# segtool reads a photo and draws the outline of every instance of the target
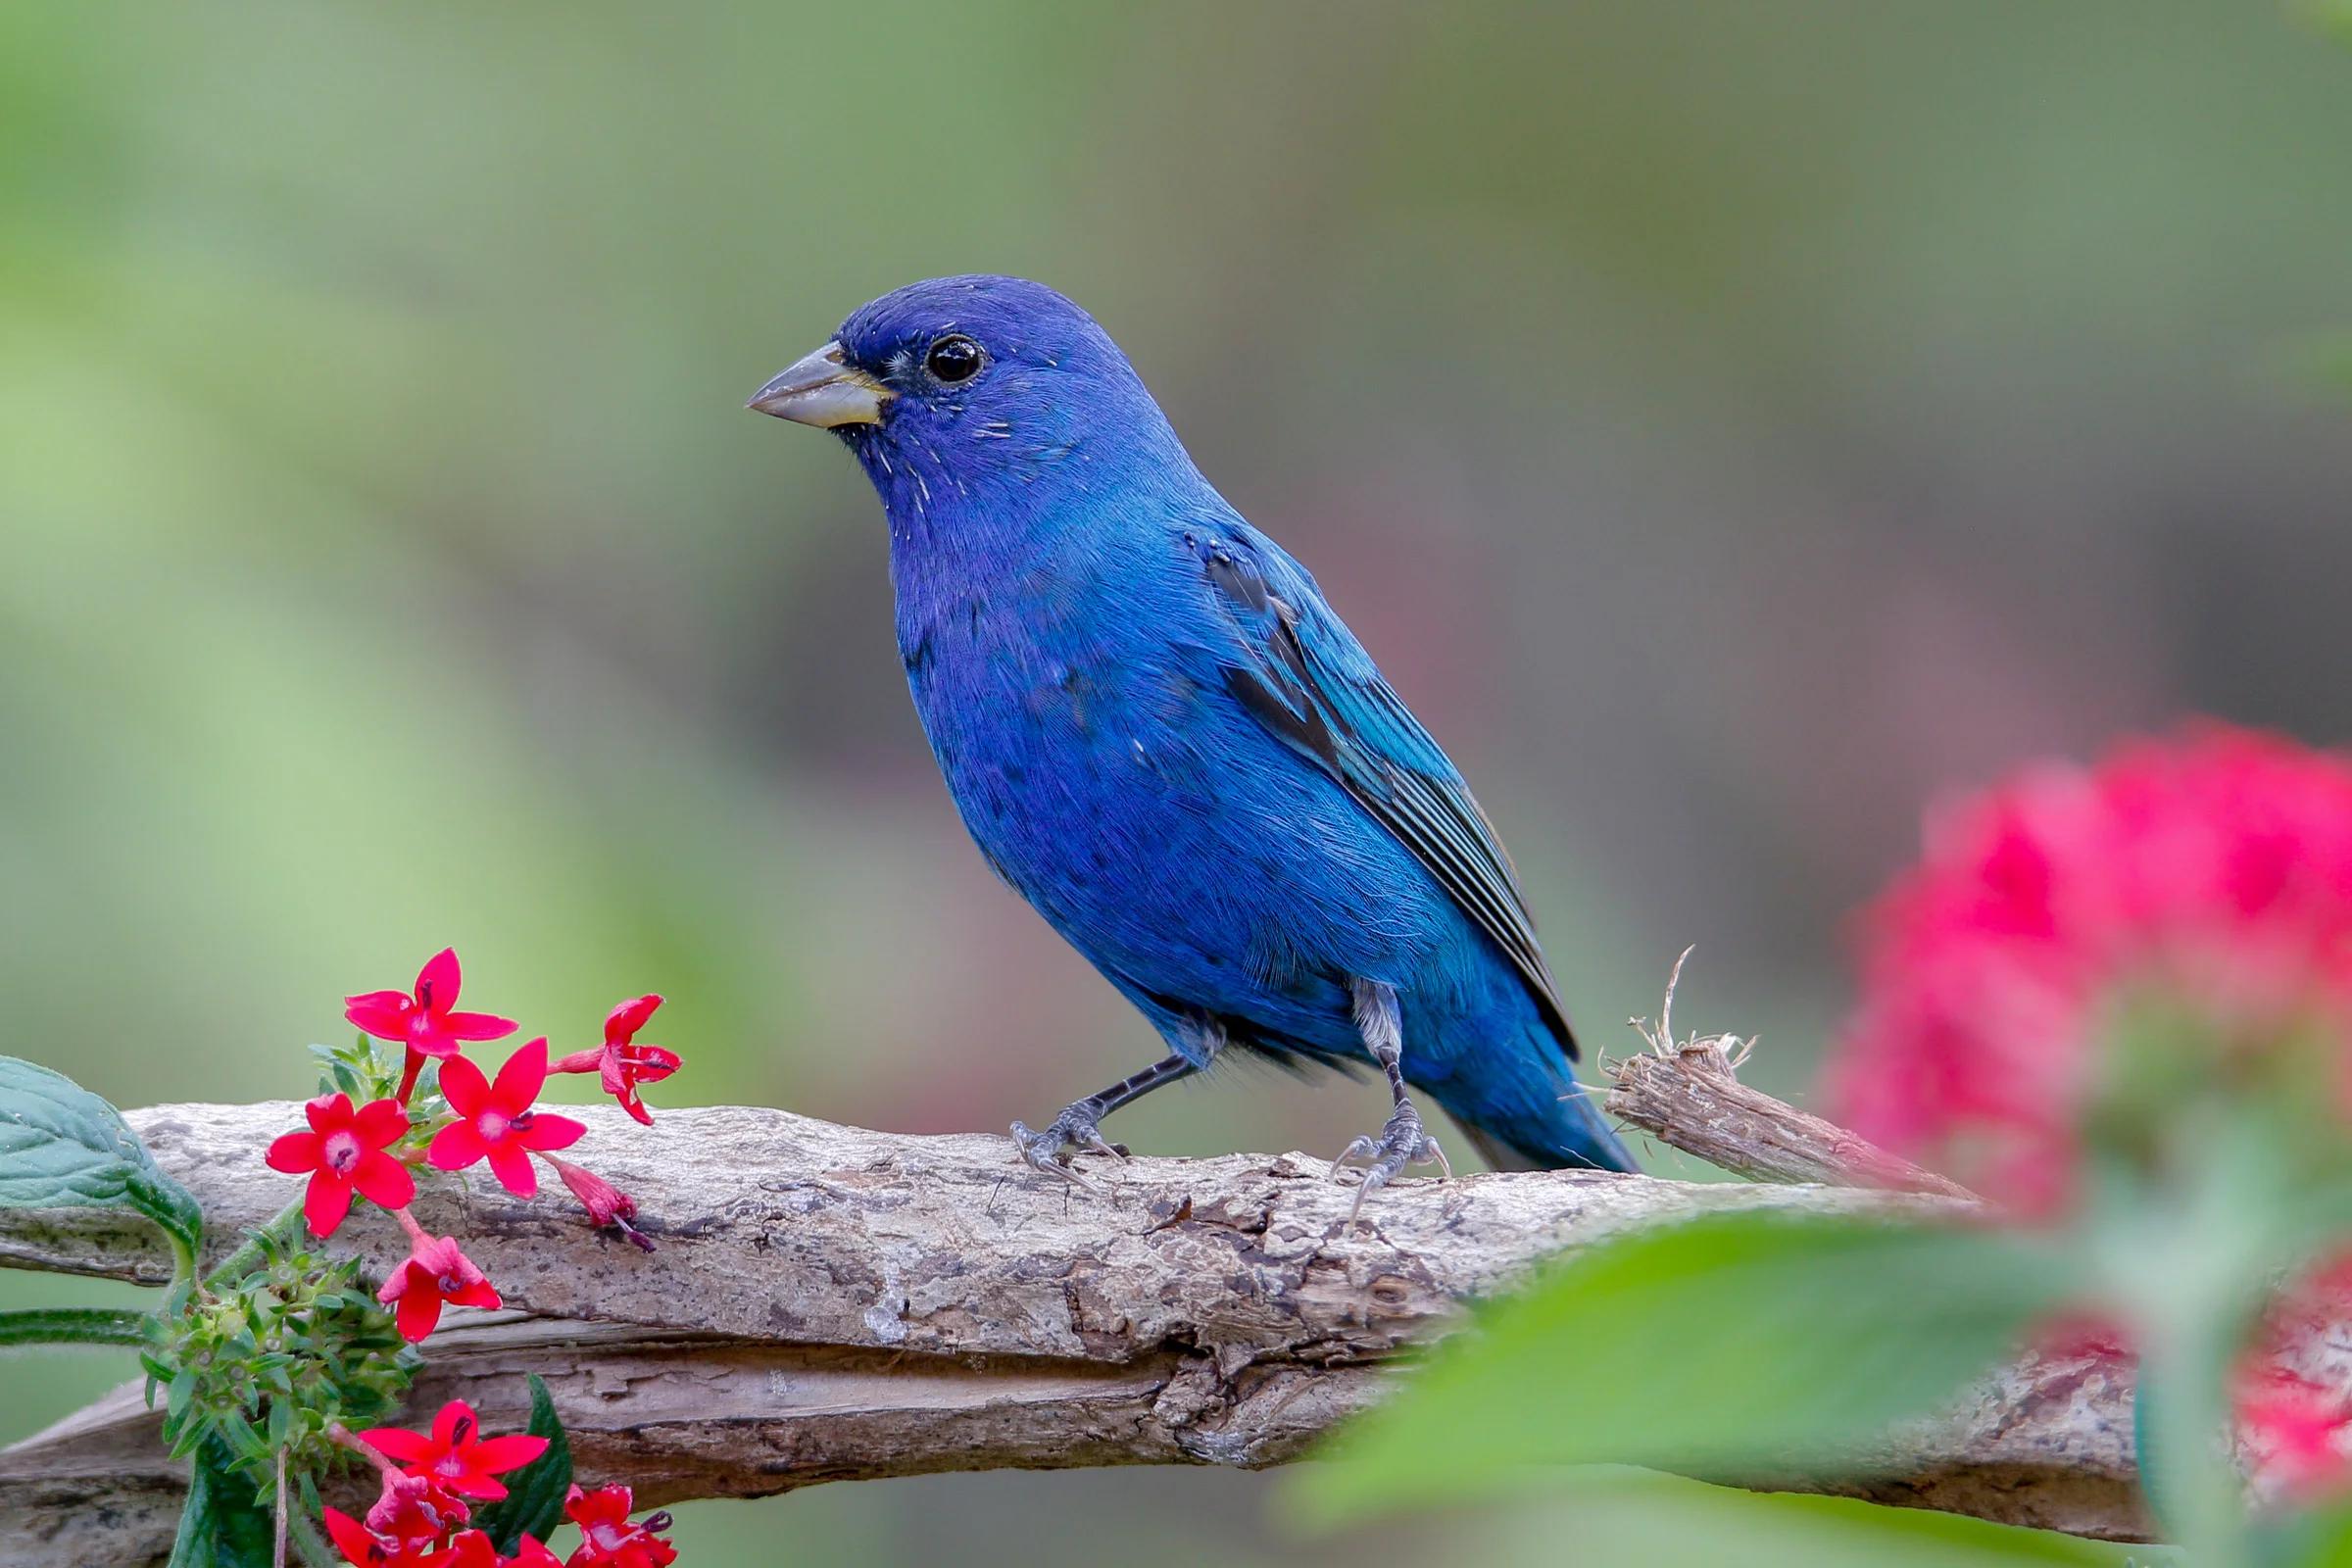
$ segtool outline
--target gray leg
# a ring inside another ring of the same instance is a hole
[[[1076,1180],[1066,1151],[1088,1150],[1124,1158],[1129,1151],[1104,1139],[1100,1130],[1101,1119],[1155,1089],[1194,1074],[1199,1069],[1183,1055],[1172,1054],[1106,1089],[1069,1104],[1042,1130],[1034,1131],[1018,1120],[1011,1125],[1011,1135],[1022,1159],[1036,1169]]]
[[[1438,1143],[1426,1134],[1420,1115],[1408,1097],[1401,1071],[1401,1020],[1395,990],[1384,983],[1357,979],[1350,982],[1355,1021],[1366,1047],[1388,1079],[1395,1105],[1380,1137],[1358,1136],[1340,1156],[1334,1167],[1360,1156],[1369,1159],[1348,1217],[1352,1223],[1368,1195],[1386,1185],[1410,1164],[1436,1162],[1449,1179],[1450,1166]]]

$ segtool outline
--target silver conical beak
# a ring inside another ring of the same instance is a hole
[[[807,356],[766,383],[747,404],[751,410],[820,428],[879,422],[883,408],[896,394],[862,370],[849,365],[840,343],[832,342]]]

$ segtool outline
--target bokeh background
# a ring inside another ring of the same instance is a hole
[[[1156,1053],[1147,1027],[990,876],[956,823],[901,686],[877,507],[834,442],[744,413],[742,398],[873,293],[941,271],[1021,271],[1076,295],[1121,339],[1219,486],[1305,560],[1471,777],[1513,847],[1587,1039],[1624,1050],[1682,946],[1698,944],[1680,1019],[1762,1034],[1762,1081],[1799,1097],[1842,1004],[1841,920],[1904,856],[1936,790],[2205,711],[2335,743],[2352,733],[2346,592],[2352,581],[2352,58],[2320,13],[2261,3],[1607,5],[357,5],[16,0],[0,29],[0,1042],[125,1102],[293,1094],[345,991],[401,984],[444,942],[466,955],[469,999],[577,1046],[622,995],[667,993],[656,1038],[689,1059],[657,1102],[748,1101],[909,1132],[1032,1121]],[[1141,1472],[943,1478],[685,1510],[687,1560],[927,1562],[1355,1560],[1371,1549],[1541,1556],[1574,1521],[1445,1519],[1387,1542],[1287,1540],[1259,1477]],[[1262,1080],[1176,1089],[1124,1115],[1121,1136],[1156,1152],[1336,1148],[1382,1112],[1375,1087]],[[0,1441],[24,1435],[122,1373],[99,1357],[0,1364]],[[8,1278],[0,1300],[86,1298],[87,1286]]]

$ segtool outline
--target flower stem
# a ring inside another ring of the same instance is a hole
[[[391,1212],[415,1245],[428,1243],[433,1240],[415,1217],[411,1208],[405,1205]]]
[[[426,1059],[423,1054],[410,1047],[406,1053],[403,1074],[394,1098],[403,1106],[408,1104]]]
[[[387,1479],[398,1479],[401,1473],[397,1466],[382,1452],[338,1422],[328,1424],[325,1434],[332,1443],[362,1457]]]
[[[343,1568],[344,1560],[321,1536],[318,1527],[307,1514],[298,1512],[290,1520],[293,1545],[308,1568]]]
[[[289,1530],[288,1462],[287,1450],[281,1447],[276,1452],[274,1530],[272,1568],[286,1568],[287,1561]]]

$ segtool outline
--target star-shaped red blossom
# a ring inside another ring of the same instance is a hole
[[[347,1216],[355,1190],[382,1206],[397,1210],[415,1200],[415,1183],[407,1167],[383,1151],[410,1130],[410,1118],[393,1100],[377,1100],[355,1109],[348,1095],[337,1093],[313,1099],[305,1107],[311,1131],[286,1133],[271,1144],[265,1158],[270,1168],[289,1174],[312,1173],[304,1203],[307,1225],[316,1236],[328,1237]]]
[[[444,949],[424,963],[412,994],[389,989],[346,998],[346,1017],[352,1024],[371,1037],[402,1044],[418,1056],[445,1058],[457,1055],[464,1043],[501,1039],[516,1030],[515,1021],[492,1014],[453,1010],[461,990],[461,968],[454,949]]]
[[[667,1512],[655,1513],[640,1524],[631,1524],[628,1517],[634,1502],[631,1489],[617,1485],[589,1492],[574,1484],[568,1494],[564,1512],[581,1529],[582,1544],[569,1559],[573,1568],[665,1568],[676,1560],[677,1550],[660,1535],[671,1525]]]
[[[460,1119],[442,1128],[430,1144],[427,1158],[437,1168],[455,1171],[487,1158],[493,1174],[509,1191],[525,1198],[536,1195],[538,1180],[529,1152],[566,1149],[584,1135],[585,1126],[574,1119],[531,1108],[549,1074],[547,1041],[540,1037],[518,1049],[500,1069],[495,1083],[485,1079],[479,1067],[462,1056],[449,1059],[442,1068],[440,1090]]]
[[[475,1411],[464,1400],[451,1400],[438,1411],[428,1436],[394,1427],[369,1429],[359,1436],[403,1468],[409,1477],[425,1479],[455,1494],[493,1502],[507,1497],[508,1488],[496,1479],[499,1474],[520,1468],[537,1459],[548,1446],[548,1439],[523,1434],[482,1439]]]
[[[322,1509],[323,1522],[336,1548],[353,1568],[445,1568],[449,1557],[439,1546],[437,1538],[409,1541],[377,1536],[357,1520],[330,1506]]]
[[[555,1063],[552,1071],[567,1073],[599,1072],[604,1090],[638,1121],[651,1126],[653,1118],[638,1095],[638,1085],[662,1081],[682,1064],[678,1054],[657,1046],[635,1044],[634,1037],[664,1000],[659,995],[647,995],[623,1003],[611,1011],[604,1025],[604,1044],[600,1049],[569,1054]]]
[[[413,1343],[424,1340],[436,1326],[445,1302],[494,1309],[503,1304],[501,1297],[451,1237],[436,1238],[425,1233],[405,1208],[398,1213],[412,1236],[412,1255],[385,1280],[377,1298],[395,1310],[396,1324],[403,1338]]]

